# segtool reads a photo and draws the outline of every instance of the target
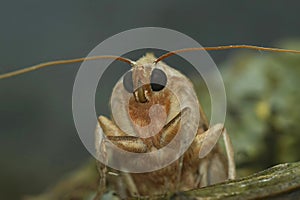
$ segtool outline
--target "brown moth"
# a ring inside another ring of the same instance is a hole
[[[176,97],[170,90],[175,90],[178,88],[182,88],[179,95],[185,95],[187,100],[192,98],[190,91],[195,91],[191,82],[186,76],[161,61],[157,63],[157,58],[152,54],[149,53],[132,64],[132,69],[123,76],[116,84],[113,91],[118,96],[112,96],[112,102],[117,102],[118,117],[122,117],[121,126],[132,133],[129,134],[120,129],[114,121],[102,116],[98,118],[99,123],[95,131],[96,136],[95,145],[99,156],[107,154],[105,146],[105,140],[108,140],[118,147],[129,152],[144,153],[155,151],[162,148],[172,140],[176,134],[178,130],[181,118],[187,111],[180,109],[179,103]],[[191,145],[181,158],[164,168],[152,172],[140,173],[127,173],[105,168],[104,164],[99,164],[100,173],[103,179],[100,184],[100,193],[104,193],[105,177],[107,178],[109,189],[116,191],[117,195],[123,198],[135,196],[147,196],[187,190],[202,187],[230,179],[235,179],[235,173],[234,152],[229,138],[223,125],[219,124],[209,127],[206,117],[200,106],[200,120],[197,126],[198,131]],[[157,104],[161,105],[165,111],[167,116],[163,116],[159,111],[153,113],[153,127],[148,127],[144,129],[135,128],[135,123],[142,127],[148,125],[150,122],[149,116],[151,107]],[[156,128],[156,125],[160,127],[159,133],[148,137],[138,137],[145,131]],[[224,140],[227,157],[221,152],[217,143],[221,134]],[[155,84],[151,83],[155,78],[160,80],[161,84]],[[125,100],[128,95],[130,96],[128,102]],[[126,108],[127,102],[129,105],[127,110]],[[100,136],[104,134],[104,139]],[[113,159],[114,155],[110,155]]]
[[[300,54],[300,51],[284,49],[262,47],[247,45],[231,45],[225,46],[183,49],[171,52],[157,58],[150,54],[147,54],[136,62],[131,61],[128,59],[116,56],[98,56],[65,60],[51,61],[0,75],[0,79],[7,78],[50,66],[62,64],[81,62],[85,60],[108,59],[114,59],[129,63],[132,67],[131,73],[125,75],[116,85],[114,90],[119,92],[118,100],[122,108],[122,95],[130,95],[129,108],[127,113],[120,109],[120,116],[123,116],[124,122],[123,126],[128,127],[132,131],[130,134],[121,130],[116,124],[114,119],[111,120],[103,116],[99,116],[97,127],[95,133],[95,147],[99,156],[106,155],[106,143],[108,140],[118,147],[130,152],[141,153],[155,151],[167,145],[174,137],[178,129],[178,125],[188,109],[181,110],[176,99],[168,89],[182,84],[190,90],[194,90],[193,86],[189,79],[176,70],[161,61],[165,58],[176,53],[203,50],[250,49],[264,51],[294,53]],[[226,130],[222,124],[216,124],[210,128],[204,114],[199,104],[200,110],[200,120],[197,133],[193,141],[187,151],[177,160],[165,168],[156,171],[145,173],[128,173],[111,169],[101,163],[97,163],[100,175],[99,187],[95,199],[109,199],[113,196],[105,195],[106,190],[111,195],[111,191],[115,191],[119,197],[124,198],[135,196],[148,196],[197,188],[212,184],[229,179],[235,179],[235,167],[232,146]],[[135,128],[132,124],[145,125],[149,123],[148,115],[150,107],[155,103],[161,105],[168,115],[160,116],[154,113],[155,124],[162,129],[158,134],[140,138],[139,135],[144,133]],[[154,86],[148,83],[152,76],[157,76],[164,80],[168,87],[163,84]],[[224,140],[226,156],[221,152],[217,143],[221,135]],[[106,137],[99,137],[103,135]]]

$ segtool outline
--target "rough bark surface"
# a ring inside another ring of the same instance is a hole
[[[182,200],[201,199],[207,199],[211,200],[220,199],[270,199],[274,200],[285,199],[300,199],[300,162],[293,163],[281,164],[247,177],[221,183],[203,188],[168,195],[154,196],[146,198],[131,198],[134,199],[170,199],[174,200],[178,199]],[[28,199],[42,200],[55,199],[92,199],[95,194],[95,185],[97,178],[95,171],[95,166],[90,165],[75,173],[72,176],[62,181],[47,192],[34,198],[25,198]],[[85,191],[80,191],[80,188]]]
[[[300,162],[293,163],[281,164],[276,166],[252,175],[247,177],[210,186],[203,188],[180,193],[181,194],[174,195],[170,197],[165,196],[157,197],[157,199],[208,199],[212,200],[217,199],[274,199],[300,199]]]

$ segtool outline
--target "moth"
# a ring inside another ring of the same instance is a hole
[[[114,121],[102,116],[98,118],[99,123],[96,129],[95,144],[99,157],[105,154],[105,141],[109,140],[118,147],[126,151],[137,153],[145,153],[159,150],[169,143],[174,137],[178,131],[181,119],[192,107],[188,107],[180,108],[178,99],[175,94],[170,91],[178,89],[180,93],[179,95],[184,95],[186,99],[193,98],[190,93],[194,91],[192,83],[186,76],[161,61],[157,63],[157,58],[152,54],[149,53],[132,64],[132,69],[123,76],[116,84],[112,92],[118,95],[112,97],[111,102],[117,102],[115,106],[118,111],[117,116],[123,119],[121,125],[125,129],[121,129]],[[99,170],[103,178],[106,177],[109,183],[110,190],[114,190],[122,199],[135,196],[149,196],[193,189],[235,178],[234,152],[229,137],[223,124],[217,124],[211,127],[210,126],[200,105],[200,118],[196,135],[191,145],[185,153],[177,160],[166,167],[155,171],[143,173],[127,173],[118,171],[111,169],[106,170],[106,166],[100,163]],[[148,127],[144,129],[135,128],[136,124],[141,127],[148,125],[150,123],[151,107],[158,104],[162,106],[167,116],[163,116],[162,111],[152,112],[153,127]],[[161,128],[157,134],[146,137],[139,137],[145,132],[155,128],[163,121]],[[217,143],[221,135],[223,136],[227,157],[222,153]],[[104,187],[105,179],[101,181],[100,187]],[[130,135],[123,130],[131,130]],[[110,158],[113,159],[113,153]],[[130,101],[126,101],[127,97]],[[104,192],[103,188],[100,192]],[[150,164],[146,162],[145,165]]]
[[[54,61],[40,64],[13,72],[0,75],[0,79],[7,78],[38,69],[54,65],[78,62],[86,60],[105,59],[117,59],[128,63],[132,65],[132,69],[123,76],[116,84],[114,90],[118,95],[116,99],[119,103],[120,108],[127,103],[122,101],[123,97],[129,97],[129,110],[121,109],[119,115],[124,118],[124,126],[133,132],[129,132],[124,131],[115,123],[114,119],[109,119],[103,116],[99,117],[95,133],[95,147],[100,157],[107,153],[105,147],[108,140],[119,148],[129,152],[142,153],[156,151],[164,147],[174,139],[174,134],[179,129],[181,120],[191,108],[180,109],[176,98],[169,89],[173,89],[183,85],[188,90],[193,91],[194,89],[190,80],[185,76],[162,61],[165,58],[174,54],[182,52],[202,50],[219,50],[241,48],[265,51],[299,53],[299,51],[243,45],[232,45],[226,46],[184,49],[168,53],[158,58],[151,54],[147,54],[136,62],[124,58],[113,56],[99,56],[77,59]],[[197,132],[190,146],[184,154],[177,160],[164,168],[155,171],[144,173],[128,173],[111,169],[102,163],[98,163],[98,167],[100,175],[99,187],[95,199],[100,199],[105,196],[105,192],[114,190],[120,198],[125,198],[135,196],[149,196],[157,194],[163,194],[193,189],[209,185],[229,179],[234,179],[235,175],[234,152],[227,132],[223,124],[217,124],[210,127],[204,113],[199,103],[200,120],[197,126]],[[154,112],[154,116],[150,119],[156,119],[156,123],[160,130],[157,134],[146,137],[139,137],[143,132],[138,129],[134,128],[133,123],[142,127],[149,124],[149,116],[150,108],[156,104],[161,105],[167,116],[162,116]],[[218,141],[222,135],[225,146],[225,155],[219,148]],[[160,84],[151,84],[154,81]]]

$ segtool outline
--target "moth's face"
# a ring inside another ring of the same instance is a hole
[[[179,102],[177,98],[170,87],[172,86],[172,77],[170,77],[167,70],[161,65],[157,64],[153,64],[153,62],[144,62],[138,63],[130,70],[126,73],[124,75],[116,86],[112,95],[111,104],[112,102],[112,110],[114,119],[121,129],[130,133],[134,132],[134,134],[139,136],[143,135],[150,136],[157,134],[170,120],[180,112]],[[114,113],[113,108],[116,112]]]
[[[133,93],[134,96],[136,101],[140,103],[146,103],[150,101],[153,95],[153,94],[161,92],[161,94],[166,87],[168,79],[166,73],[162,70],[157,68],[152,64],[145,64],[143,65],[138,65],[134,66],[131,70],[126,73],[123,78],[123,85],[125,90],[130,93]]]
[[[170,111],[171,104],[178,103],[172,93],[167,86],[168,78],[165,72],[161,69],[154,67],[154,65],[137,65],[124,75],[123,79],[123,83],[124,89],[132,95],[129,100],[129,104],[128,113],[133,123],[142,127],[149,125],[150,123],[158,125],[160,121],[161,126],[166,123],[167,117]],[[157,123],[152,123],[155,121]]]

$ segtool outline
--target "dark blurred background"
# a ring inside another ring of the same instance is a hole
[[[249,44],[263,46],[273,46],[283,39],[300,37],[299,1],[225,1],[176,1],[170,0],[160,1],[156,0],[148,1],[97,1],[93,0],[81,1],[77,0],[67,1],[42,1],[32,0],[22,1],[2,0],[0,8],[0,53],[1,57],[0,74],[41,62],[62,59],[81,57],[85,56],[98,44],[107,38],[122,31],[133,28],[148,26],[164,27],[176,30],[186,34],[198,41],[203,46],[213,46],[231,44]],[[80,63],[71,65],[56,66],[0,81],[0,199],[18,199],[25,194],[38,194],[61,178],[64,174],[76,168],[91,157],[81,142],[74,127],[71,107],[73,82]],[[233,51],[211,52],[217,64],[224,61]],[[106,109],[108,105],[100,105]]]

